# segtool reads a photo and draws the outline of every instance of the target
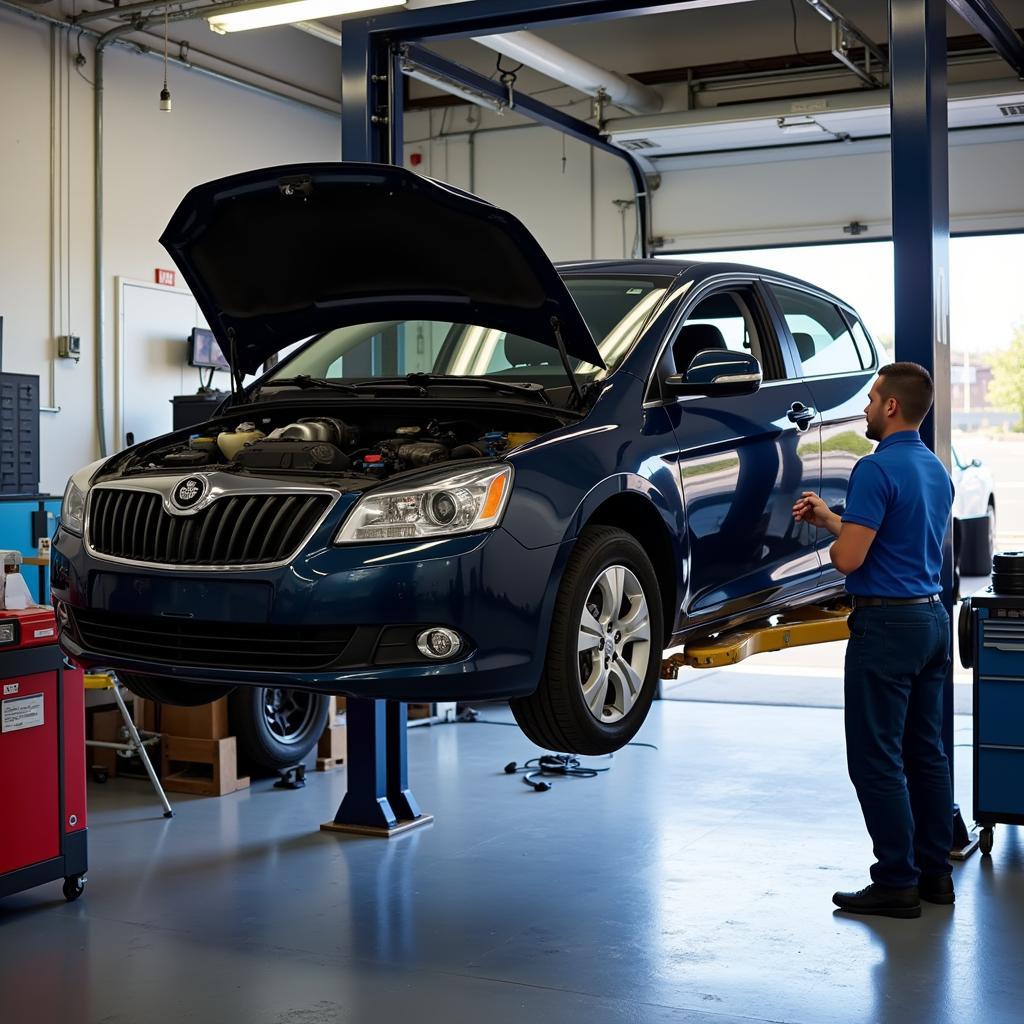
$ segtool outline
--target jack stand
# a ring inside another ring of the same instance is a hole
[[[350,697],[346,705],[348,789],[333,821],[321,825],[322,830],[377,837],[390,837],[431,822],[433,816],[422,813],[408,786],[407,743],[407,709],[404,703]]]
[[[306,767],[304,763],[300,763],[289,767],[278,770],[279,778],[273,785],[273,788],[297,790],[305,787],[306,783],[305,779]]]

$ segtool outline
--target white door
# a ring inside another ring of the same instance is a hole
[[[121,278],[117,278],[118,307],[116,348],[117,404],[115,449],[126,447],[126,435],[131,432],[136,443],[172,430],[172,398],[176,395],[194,394],[200,387],[199,371],[187,365],[187,340],[194,327],[208,327],[190,291]],[[230,387],[227,373],[217,372],[212,387],[226,390]]]

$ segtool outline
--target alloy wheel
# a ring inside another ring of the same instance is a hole
[[[263,704],[265,721],[269,730],[280,743],[291,744],[305,742],[311,722],[316,717],[317,705],[314,695],[307,692],[277,687],[265,689]]]
[[[650,660],[650,614],[647,600],[637,576],[624,565],[612,565],[603,570],[592,585],[582,611],[578,634],[579,681],[585,704],[593,717],[604,724],[616,723],[626,716],[640,696]]]

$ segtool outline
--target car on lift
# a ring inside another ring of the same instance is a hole
[[[53,554],[53,587],[63,648],[77,663],[112,667],[135,693],[170,703],[196,703],[260,687],[406,701],[507,699],[522,730],[541,747],[593,755],[629,742],[643,722],[656,691],[664,648],[843,593],[843,579],[828,562],[829,533],[792,520],[791,503],[806,489],[841,509],[853,464],[868,450],[862,413],[878,355],[856,312],[843,301],[799,279],[740,265],[655,259],[553,264],[518,219],[472,195],[393,166],[342,164],[270,167],[197,186],[183,199],[162,237],[234,370],[234,391],[208,423],[138,444],[75,474],[68,485]],[[278,353],[279,363],[247,380]]]

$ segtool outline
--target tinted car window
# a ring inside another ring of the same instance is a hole
[[[695,354],[707,348],[721,348],[753,354],[765,368],[766,361],[762,343],[748,299],[740,291],[722,291],[701,300],[692,311],[681,328],[672,346],[676,372],[684,372]]]
[[[867,333],[858,319],[851,313],[847,312],[846,317],[850,324],[852,334],[863,369],[871,369],[875,363],[874,349]]]
[[[845,320],[836,306],[830,302],[802,291],[781,286],[771,286],[795,342],[802,365],[802,375],[811,377],[863,370],[862,362]]]

